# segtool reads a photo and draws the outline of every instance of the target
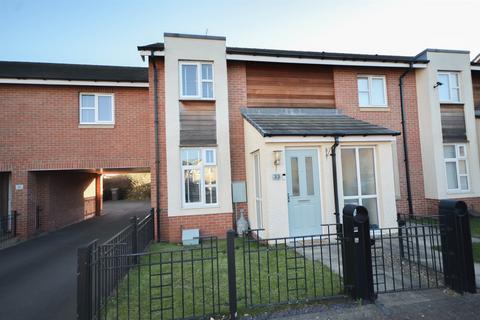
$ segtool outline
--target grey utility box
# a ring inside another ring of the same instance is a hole
[[[241,203],[246,202],[246,185],[245,181],[236,181],[232,182],[232,202],[235,203]]]

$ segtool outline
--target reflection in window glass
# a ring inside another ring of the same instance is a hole
[[[196,169],[186,169],[188,170],[184,170],[185,196],[185,202],[187,203],[191,203],[200,202],[200,171]]]
[[[375,185],[374,159],[373,148],[363,148],[359,150],[360,169],[361,193],[363,195],[372,195],[376,194]]]
[[[198,86],[197,81],[198,81],[197,76],[197,65],[191,64],[193,65],[183,64],[182,67],[182,95],[185,96],[197,96],[198,94],[197,90]]]
[[[342,166],[343,186],[343,190],[344,196],[351,196],[358,195],[358,188],[356,167],[355,158],[355,149],[342,149],[341,154]]]
[[[292,186],[292,196],[299,196],[300,194],[299,178],[298,165],[298,158],[296,157],[292,157],[291,160],[291,166]]]
[[[306,173],[307,191],[307,195],[314,195],[315,193],[314,187],[313,168],[313,162],[312,157],[305,157],[305,167]]]

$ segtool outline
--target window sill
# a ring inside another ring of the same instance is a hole
[[[115,124],[80,124],[79,123],[78,128],[102,128],[107,129],[114,128],[115,126]]]
[[[210,205],[200,204],[198,205],[184,205],[182,206],[182,210],[197,209],[203,209],[218,208],[221,206],[218,204]]]
[[[388,106],[363,106],[361,107],[359,106],[360,111],[372,112],[386,112],[390,111],[390,107]]]
[[[456,196],[460,195],[464,195],[466,196],[470,194],[471,193],[470,190],[447,190],[447,195]]]
[[[195,98],[180,98],[179,101],[184,102],[214,102],[217,100],[213,99],[209,99]]]

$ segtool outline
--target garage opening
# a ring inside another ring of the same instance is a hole
[[[125,169],[57,170],[35,172],[36,192],[33,217],[35,233],[51,231],[98,216],[106,214],[128,214],[128,211],[148,212],[150,205],[150,177],[149,168],[127,168]],[[113,198],[112,192],[113,188],[116,194]]]

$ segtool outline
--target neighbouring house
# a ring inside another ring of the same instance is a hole
[[[101,174],[113,172],[150,172],[152,180],[152,205],[160,214],[160,239],[179,242],[182,229],[198,228],[202,234],[224,237],[242,211],[248,218],[251,228],[264,229],[259,236],[276,237],[321,233],[320,223],[335,223],[344,204],[357,203],[367,207],[373,227],[396,227],[397,213],[434,214],[439,200],[446,198],[462,199],[480,210],[479,114],[480,102],[480,64],[469,62],[469,52],[429,49],[415,56],[393,56],[261,49],[227,47],[225,37],[165,33],[163,42],[138,47],[141,57],[148,60],[148,68],[0,62],[0,171],[1,213],[6,216],[14,209],[19,215],[18,229],[23,237],[34,236],[36,220],[47,231],[101,212]]]

